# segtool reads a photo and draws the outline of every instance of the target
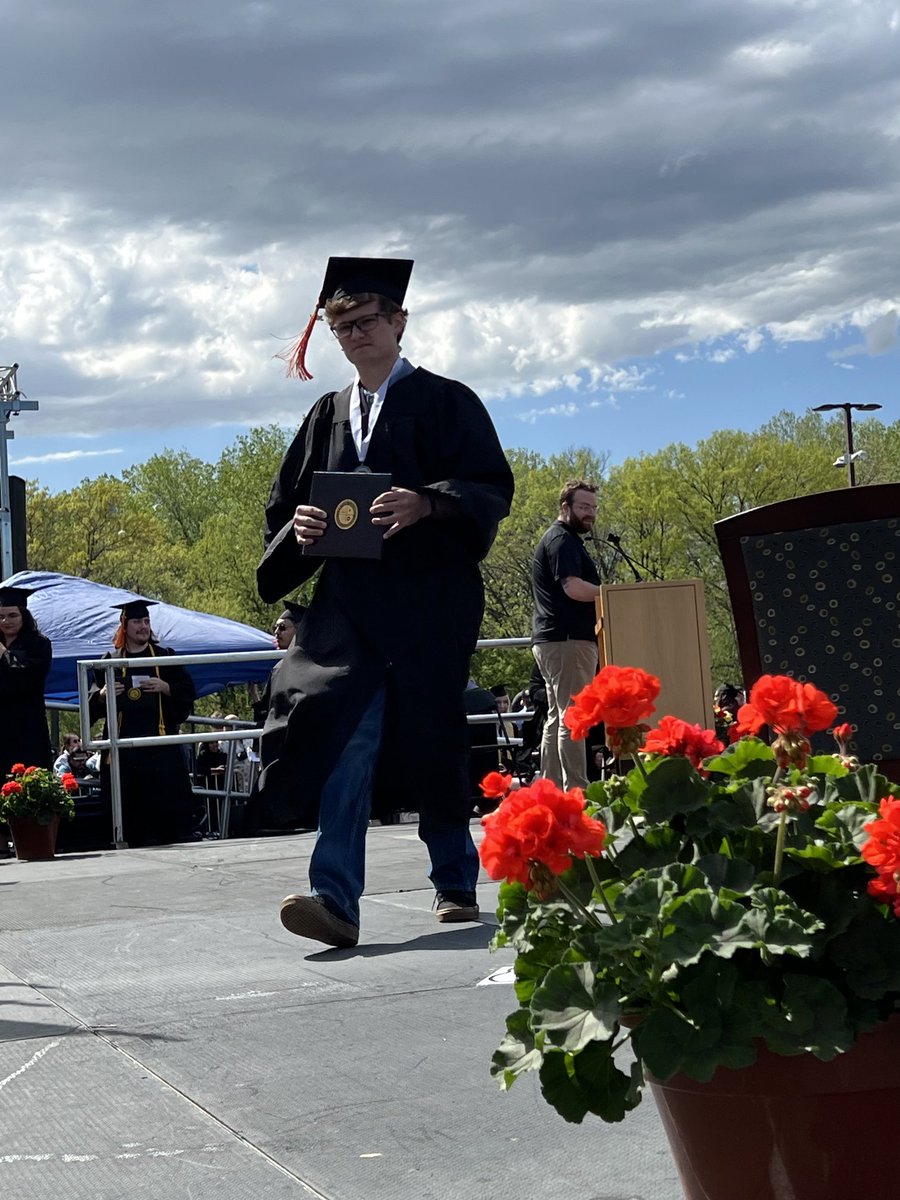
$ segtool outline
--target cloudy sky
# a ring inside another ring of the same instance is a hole
[[[775,412],[827,401],[876,400],[896,420],[900,278],[900,6],[896,0],[534,0],[346,0],[342,3],[216,0],[0,0],[4,49],[0,174],[0,363],[20,362],[18,385],[41,409],[13,420],[12,469],[53,489],[126,466],[167,445],[212,458],[248,426],[272,421],[294,426],[319,392],[347,382],[346,364],[321,327],[308,355],[315,382],[286,380],[276,354],[306,323],[329,253],[415,257],[406,352],[412,360],[470,383],[487,400],[504,444],[550,451],[587,443],[613,460],[727,427],[754,428]]]

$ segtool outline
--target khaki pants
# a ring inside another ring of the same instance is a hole
[[[586,752],[584,741],[574,742],[562,718],[574,694],[580,691],[595,675],[598,663],[598,649],[593,641],[570,640],[562,642],[537,643],[531,648],[547,688],[548,712],[541,745],[540,768],[543,776],[565,790],[587,786]]]

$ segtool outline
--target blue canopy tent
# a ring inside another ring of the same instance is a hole
[[[51,640],[54,655],[45,693],[47,700],[77,703],[77,660],[99,658],[112,649],[112,640],[120,617],[113,606],[136,598],[136,594],[75,577],[47,572],[20,571],[2,582],[6,585],[34,589],[28,604],[41,632]],[[150,609],[153,633],[160,643],[182,654],[206,654],[274,649],[272,635],[235,621],[159,602]],[[209,695],[230,684],[266,681],[273,665],[272,659],[255,662],[213,663],[188,667],[199,696]]]

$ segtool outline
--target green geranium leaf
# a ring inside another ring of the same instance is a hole
[[[890,794],[891,787],[886,779],[879,774],[874,764],[866,764],[840,778],[829,779],[828,784],[837,796],[846,801],[860,801],[873,806],[876,810],[880,800]]]
[[[753,884],[756,874],[753,864],[747,860],[730,858],[723,854],[708,854],[700,857],[695,864],[706,877],[712,890],[717,893],[723,888],[735,893],[746,893]]]
[[[705,805],[708,801],[708,792],[706,784],[686,758],[674,757],[662,757],[652,765],[646,789],[642,799],[642,804],[648,820],[655,824],[664,824],[677,815],[690,812]]]
[[[816,825],[840,850],[845,861],[852,861],[853,851],[858,851],[868,836],[864,828],[866,824],[874,819],[876,814],[868,804],[860,803],[842,803],[832,802],[818,819]]]
[[[785,851],[787,857],[797,862],[802,862],[813,869],[827,871],[838,869],[846,863],[846,856],[836,851],[833,847],[825,842],[797,847],[786,846]]]
[[[766,776],[770,778],[773,772],[774,756],[773,752],[767,744],[756,738],[745,738],[732,745],[721,754],[706,761],[704,765],[709,772],[748,779]]]
[[[544,956],[538,957],[537,952],[527,953],[519,953],[514,964],[515,982],[515,992],[520,1005],[527,1006],[530,1002],[535,989],[542,981],[546,975],[550,965],[544,960]],[[555,954],[552,962],[558,960],[560,949],[555,945],[551,948]]]
[[[498,1078],[502,1090],[508,1090],[518,1075],[524,1072],[538,1068],[542,1060],[542,1053],[536,1047],[533,1033],[530,1027],[528,1012],[520,1009],[509,1016],[506,1021],[507,1033],[492,1058],[491,1074]]]
[[[718,840],[734,831],[753,824],[757,819],[750,788],[736,789],[729,785],[712,793],[706,805],[686,815],[684,819],[685,834],[697,841]]]
[[[657,922],[670,898],[705,885],[705,878],[697,868],[687,864],[676,863],[663,868],[653,868],[626,885],[616,900],[615,909],[625,917],[636,920],[642,918],[653,924]]]
[[[846,932],[832,941],[829,947],[829,957],[845,974],[846,983],[853,993],[865,998],[877,1000],[892,992],[900,992],[900,922],[891,914],[885,914],[883,920],[874,919],[877,907],[873,903],[868,911],[864,911],[848,925]]]
[[[756,945],[756,938],[742,927],[745,911],[741,904],[717,897],[707,890],[696,889],[684,896],[679,897],[666,909],[666,927],[660,945],[660,957],[663,964],[685,966],[697,961],[707,951],[727,960],[739,949]]]
[[[617,1067],[610,1052],[611,1047],[593,1043],[575,1057],[559,1051],[547,1053],[540,1070],[541,1089],[545,1098],[568,1122],[581,1123],[589,1111],[608,1122],[619,1122],[640,1099],[634,1072],[628,1076]]]
[[[750,945],[760,948],[769,954],[789,953],[801,957],[810,955],[813,943],[811,935],[823,927],[823,922],[815,915],[805,910],[776,888],[758,888],[751,893],[752,910],[744,913],[742,927]]]
[[[558,965],[549,971],[542,985],[535,989],[530,1006],[532,1027],[536,1032],[543,1032],[551,1044],[570,1053],[576,1053],[591,1042],[611,1039],[615,1032],[620,1011],[615,985],[596,982],[594,968],[588,963]]]
[[[848,769],[836,755],[813,755],[807,760],[806,773],[811,775],[830,776],[844,776],[848,773]]]
[[[574,1078],[574,1061],[571,1056],[559,1051],[550,1051],[545,1055],[540,1067],[540,1078],[541,1090],[544,1097],[567,1122],[580,1124],[590,1110],[590,1098]]]
[[[578,1085],[589,1097],[589,1111],[608,1122],[618,1122],[640,1102],[643,1076],[639,1062],[632,1062],[629,1074],[625,1074],[615,1063],[611,1051],[611,1044],[593,1042],[574,1058],[574,1076]]]
[[[827,980],[818,977],[787,974],[784,981],[784,993],[781,1005],[782,1023],[773,1025],[766,1035],[767,1044],[775,1053],[788,1054],[810,1052],[827,1062],[852,1046],[854,1036],[850,1026],[846,1001],[836,986]]]
[[[665,1009],[653,1010],[636,1028],[633,1037],[636,1051],[641,1055],[648,1070],[663,1083],[679,1070],[699,1081],[708,1081],[720,1066],[736,1068],[750,1065],[756,1058],[754,1043],[757,1010],[763,1001],[762,990],[759,984],[738,983],[738,974],[732,964],[708,955],[697,964],[686,969],[679,977],[683,982],[684,1014]]]
[[[683,839],[681,834],[666,824],[647,829],[622,847],[617,854],[615,868],[620,876],[627,877],[639,870],[647,870],[657,867],[663,867],[676,857]]]
[[[646,1067],[656,1078],[663,1082],[682,1069],[686,1051],[694,1036],[694,1029],[681,1013],[668,1008],[652,1010],[641,1020],[632,1033],[632,1042]]]

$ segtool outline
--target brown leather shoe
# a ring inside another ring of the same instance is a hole
[[[453,891],[446,891],[436,893],[435,914],[437,921],[442,923],[455,922],[473,922],[478,920],[479,912],[475,892]]]
[[[339,948],[353,947],[358,944],[359,930],[357,926],[338,917],[329,910],[321,896],[288,895],[281,903],[280,918],[284,927],[293,934]]]

